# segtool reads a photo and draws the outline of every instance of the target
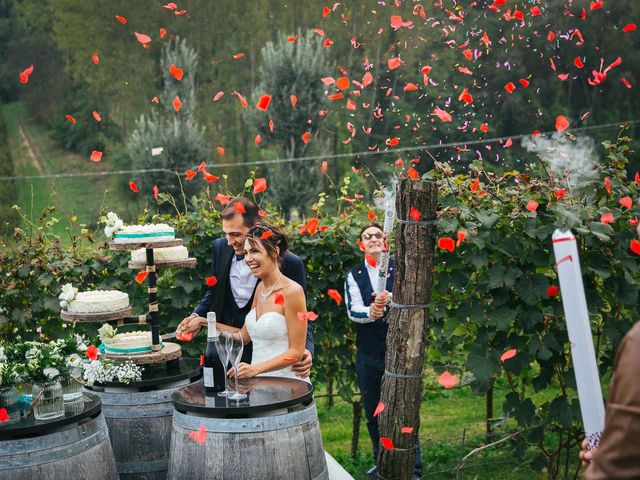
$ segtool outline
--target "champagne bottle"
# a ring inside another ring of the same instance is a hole
[[[215,312],[208,312],[207,317],[208,330],[207,333],[207,343],[204,355],[204,361],[203,370],[205,394],[208,395],[218,392],[223,391],[225,387],[225,381],[224,379],[225,371],[215,346],[215,340],[218,334],[216,327],[216,316]]]

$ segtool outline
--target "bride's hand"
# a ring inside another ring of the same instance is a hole
[[[248,364],[241,361],[238,366],[238,379],[251,378],[256,376],[260,373],[254,365]],[[228,374],[231,379],[236,375],[234,369],[231,369]]]
[[[302,359],[298,362],[294,363],[291,367],[292,371],[294,371],[299,378],[305,378],[309,377],[312,364],[312,356],[310,352],[305,349]]]

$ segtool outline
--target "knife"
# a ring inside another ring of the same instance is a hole
[[[164,334],[160,336],[160,339],[163,340],[173,339],[175,338],[178,340],[187,342],[192,340],[190,339],[192,338],[187,338],[184,336],[181,338],[177,337],[177,332],[171,332],[173,333]]]

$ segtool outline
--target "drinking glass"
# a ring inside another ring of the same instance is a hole
[[[247,395],[239,392],[238,385],[238,377],[237,372],[240,361],[243,351],[244,346],[241,333],[239,331],[230,333],[231,340],[230,357],[234,370],[235,388],[235,392],[228,396],[229,399],[236,400],[240,400],[245,399]]]
[[[230,332],[226,331],[220,331],[214,342],[220,359],[223,365],[225,374],[225,389],[216,395],[224,397],[231,395],[233,392],[228,389],[227,376],[227,368],[229,361],[230,351],[227,347],[228,344],[231,343],[230,336]]]

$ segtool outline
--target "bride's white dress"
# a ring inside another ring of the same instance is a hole
[[[255,307],[246,315],[245,324],[253,345],[252,364],[257,364],[275,357],[286,352],[289,348],[288,331],[287,324],[285,316],[276,312],[265,312],[258,320]],[[300,380],[289,366],[280,370],[264,373],[259,376],[273,376],[294,378]]]

